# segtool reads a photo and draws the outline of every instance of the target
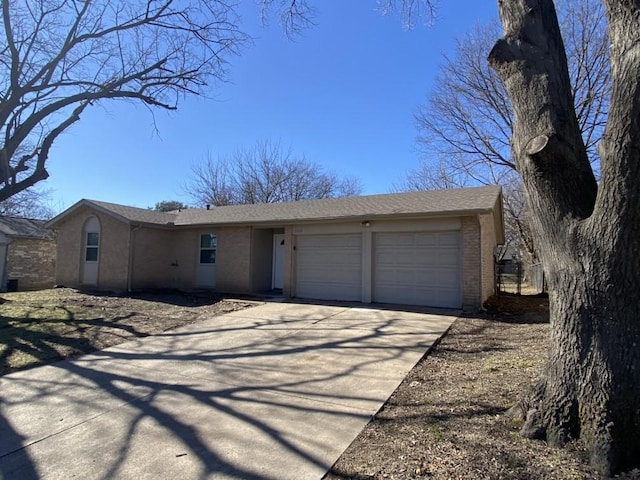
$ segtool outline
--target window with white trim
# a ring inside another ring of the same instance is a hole
[[[100,244],[100,234],[97,232],[86,232],[86,242],[85,261],[90,262],[97,262]]]
[[[200,264],[215,264],[216,262],[217,238],[215,234],[202,234],[200,237]]]

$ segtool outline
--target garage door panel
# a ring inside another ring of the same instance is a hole
[[[406,233],[376,233],[374,238],[373,301],[385,303],[401,303],[442,307],[459,308],[461,303],[460,282],[460,247],[459,232],[410,232]]]
[[[437,287],[440,288],[444,288],[449,289],[453,287],[450,287],[459,283],[459,272],[452,270],[440,270],[439,274],[439,283],[443,284],[447,287]],[[435,284],[437,286],[439,285]]]
[[[441,251],[438,255],[434,257],[435,262],[438,266],[445,267],[452,265],[456,265],[457,267],[459,256],[459,251]]]
[[[431,249],[436,246],[437,246],[441,243],[440,238],[432,235],[424,236],[414,237],[413,241],[413,245],[419,248],[422,247],[422,248]]]
[[[296,296],[300,298],[357,301],[361,299],[362,270],[361,235],[305,235],[296,237]]]

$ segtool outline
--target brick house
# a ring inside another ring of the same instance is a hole
[[[98,201],[81,200],[48,223],[57,233],[58,245],[56,283],[73,287],[123,291],[153,288],[172,288],[184,290],[207,289],[233,293],[254,293],[278,289],[288,298],[354,301],[472,309],[478,308],[494,291],[494,248],[504,242],[501,187],[472,188],[376,195],[270,204],[245,205],[187,210],[164,213]]]
[[[0,287],[1,291],[12,290],[34,290],[53,287],[55,279],[56,245],[54,231],[46,226],[46,221],[6,216],[0,216]]]

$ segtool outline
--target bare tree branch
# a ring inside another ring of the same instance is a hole
[[[399,12],[404,23],[407,28],[413,28],[418,21],[432,21],[436,16],[437,10],[434,2],[427,0],[378,0],[378,10],[384,15],[388,15],[394,13]]]
[[[2,2],[2,33],[6,44],[0,54],[0,201],[47,177],[45,165],[53,141],[79,118],[80,113],[89,105],[107,100],[120,99],[136,100],[153,107],[175,109],[180,99],[186,94],[204,94],[209,83],[225,79],[226,59],[237,52],[249,38],[238,30],[239,20],[232,5],[220,0],[96,0],[89,2],[70,0],[18,0],[11,2]],[[24,143],[33,146],[28,155],[18,153]]]
[[[344,196],[351,196],[360,194],[362,188],[358,180],[350,177],[342,178],[309,161],[303,156],[295,155],[290,148],[283,148],[279,142],[258,142],[252,147],[239,149],[232,157],[215,159],[209,154],[204,164],[196,164],[192,169],[192,177],[183,188],[196,204],[208,204],[218,206],[238,204],[272,203]]]
[[[259,0],[261,9],[260,12],[263,25],[268,25],[271,15],[275,12],[279,18],[279,22],[287,37],[292,38],[300,34],[305,30],[315,25],[315,20],[316,12],[312,5],[306,0]]]
[[[511,150],[514,116],[509,96],[499,75],[487,65],[486,59],[495,41],[501,35],[499,23],[495,22],[488,25],[480,25],[458,41],[455,55],[445,59],[434,90],[425,104],[417,110],[416,119],[419,131],[418,145],[423,156],[420,168],[408,172],[406,182],[396,186],[438,188],[484,184],[505,183],[505,204],[512,191],[515,195],[522,189],[512,179],[516,166]],[[611,86],[607,28],[603,7],[599,1],[574,2],[561,0],[559,4],[559,18],[565,41],[575,109],[587,153],[597,173],[600,161],[595,147],[602,136],[607,115]],[[515,233],[506,235],[513,238],[520,232],[526,234],[531,229],[521,223],[530,217],[525,214],[513,216],[518,220],[507,223],[507,228],[515,227]],[[531,238],[522,238],[517,242],[529,252],[533,252]]]
[[[50,206],[51,198],[51,191],[46,189],[29,188],[18,193],[0,203],[0,215],[7,216],[47,220],[55,217],[55,210]]]

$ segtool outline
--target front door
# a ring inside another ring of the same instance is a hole
[[[199,236],[198,262],[196,269],[196,287],[212,289],[216,287],[216,271],[217,249],[217,236],[213,233],[204,233]]]
[[[284,285],[284,270],[285,248],[285,236],[282,234],[274,234],[273,255],[272,280],[272,289],[282,289]]]

